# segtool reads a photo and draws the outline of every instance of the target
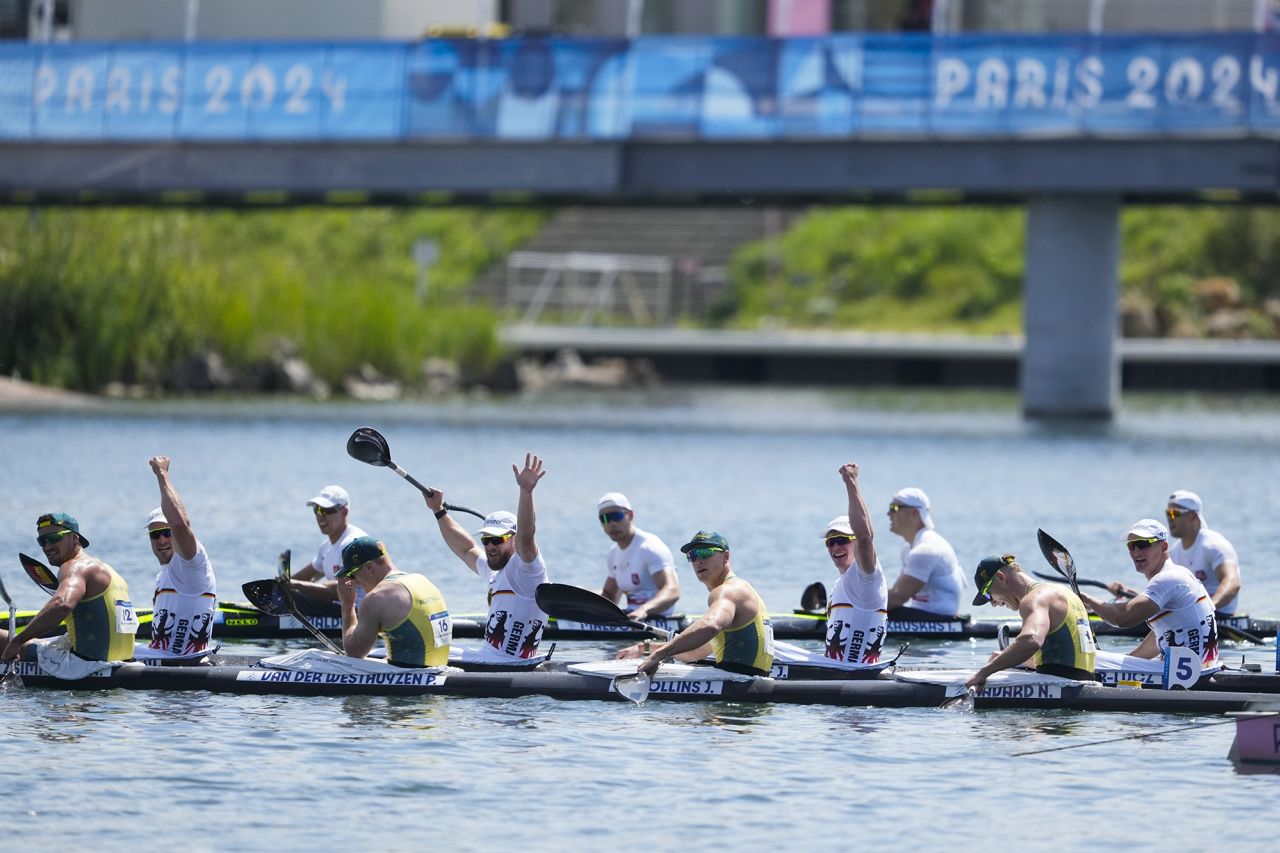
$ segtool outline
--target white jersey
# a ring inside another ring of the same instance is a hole
[[[169,562],[162,566],[156,578],[153,600],[152,634],[150,648],[160,653],[176,656],[186,655],[206,650],[212,637],[212,628],[217,606],[217,593],[214,573],[204,546],[197,541],[197,553],[188,561],[178,553],[176,546]]]
[[[1239,564],[1233,545],[1221,534],[1202,526],[1190,548],[1184,548],[1180,540],[1176,540],[1170,545],[1169,558],[1174,564],[1187,567],[1203,585],[1210,596],[1214,595],[1220,584],[1216,569],[1225,563]],[[1224,615],[1234,615],[1237,607],[1238,595],[1218,607],[1217,611]]]
[[[548,582],[546,566],[540,553],[532,562],[525,562],[517,553],[513,553],[505,567],[498,571],[491,570],[483,553],[477,560],[476,568],[481,579],[486,581],[489,612],[484,634],[485,642],[505,656],[518,659],[535,658],[548,617],[538,606],[535,599],[537,585]]]
[[[964,572],[950,544],[932,528],[924,528],[918,533],[912,543],[904,547],[902,553],[903,574],[923,582],[924,586],[907,602],[908,606],[939,615],[951,616],[958,615],[961,601],[961,593],[965,585]]]
[[[828,602],[826,642],[824,648],[824,657],[849,663],[870,664],[878,662],[886,630],[887,616],[887,586],[882,566],[877,558],[875,570],[870,576],[860,570],[855,559],[837,583]]]
[[[672,579],[677,575],[671,550],[655,535],[633,527],[633,539],[627,548],[623,549],[615,542],[607,556],[608,574],[615,582],[619,591],[625,594],[627,599],[627,609],[634,609],[649,601],[658,594],[659,588],[653,577],[658,572],[669,572]],[[653,616],[670,616],[674,611],[675,601],[669,607]]]
[[[1187,568],[1175,564],[1169,559],[1141,593],[1157,604],[1159,612],[1147,620],[1162,657],[1170,646],[1186,647],[1200,654],[1203,668],[1218,667],[1218,638],[1215,615],[1211,600],[1204,587]]]
[[[335,580],[337,573],[342,567],[342,551],[350,542],[357,538],[369,535],[355,525],[348,524],[336,542],[332,542],[326,537],[322,542],[313,563],[314,567],[323,572],[324,580]]]

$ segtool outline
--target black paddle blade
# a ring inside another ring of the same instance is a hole
[[[543,583],[536,588],[535,599],[539,607],[549,615],[558,619],[601,624],[630,624],[632,620],[616,605],[594,592],[575,586],[557,583]]]
[[[387,467],[392,464],[388,443],[384,436],[373,427],[359,427],[349,437],[346,447],[347,453],[354,459],[374,466]]]
[[[43,589],[51,594],[56,590],[58,584],[56,574],[41,562],[27,555],[20,553],[19,558],[23,569],[32,580]]]
[[[805,588],[801,597],[801,608],[806,611],[813,612],[825,611],[827,604],[827,593],[824,585],[820,582],[814,582]]]
[[[242,591],[251,604],[259,610],[270,615],[280,616],[289,614],[289,612],[279,585],[275,579],[262,579],[247,582],[242,585]]]
[[[1045,559],[1056,570],[1065,577],[1070,578],[1075,569],[1073,558],[1065,547],[1042,529],[1037,529],[1037,536],[1038,544]]]

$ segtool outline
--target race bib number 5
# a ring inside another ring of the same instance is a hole
[[[132,602],[123,600],[115,600],[114,604],[116,627],[117,632],[132,635],[137,633],[139,623]]]

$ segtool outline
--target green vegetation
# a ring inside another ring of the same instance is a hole
[[[772,247],[761,241],[741,248],[730,264],[731,289],[713,318],[719,325],[742,328],[772,325],[894,331],[949,331],[985,334],[1020,333],[1025,217],[1021,208],[914,208],[855,207],[824,210],[803,218]],[[1270,208],[1160,208],[1127,208],[1122,219],[1122,278],[1127,312],[1150,312],[1151,334],[1275,337],[1280,315],[1280,211]],[[1214,324],[1210,313],[1232,308],[1231,322]]]
[[[331,385],[365,361],[389,377],[416,382],[425,356],[449,356],[468,368],[482,369],[498,356],[495,322],[489,308],[465,304],[464,291],[476,274],[539,230],[542,213],[518,210],[408,210],[369,208],[238,212],[42,209],[0,211],[0,372],[70,389],[97,390],[112,380],[155,385],[173,364],[193,354],[216,352],[233,368],[245,368],[284,348],[293,350]],[[418,301],[412,247],[422,237],[438,240],[441,255],[431,271],[429,299]]]

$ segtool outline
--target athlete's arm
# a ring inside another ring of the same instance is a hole
[[[86,569],[64,567],[60,573],[59,584],[52,596],[41,609],[23,628],[11,637],[0,655],[0,660],[8,661],[16,658],[22,646],[29,640],[41,637],[45,633],[57,628],[72,612],[86,594]]]
[[[323,577],[323,572],[317,568],[314,559],[312,562],[292,574],[292,579],[296,581],[313,581]]]
[[[664,569],[652,573],[651,576],[658,589],[653,598],[636,608],[631,614],[633,619],[642,620],[656,613],[660,614],[676,603],[680,596],[678,581],[674,571]]]
[[[993,657],[966,683],[966,687],[981,688],[990,676],[996,672],[1018,666],[1030,660],[1042,647],[1050,627],[1051,617],[1047,600],[1040,596],[1027,596],[1019,609],[1023,621],[1021,631],[1010,643],[1008,647]]]
[[[600,593],[602,597],[614,603],[618,603],[620,592],[615,578],[610,574],[606,579],[603,585]]]
[[[347,577],[337,582],[338,595],[342,610],[343,650],[348,657],[361,658],[366,657],[376,641],[381,624],[382,613],[386,604],[386,596],[370,593],[366,595],[358,617],[355,610],[355,582]]]
[[[449,513],[445,513],[438,518],[438,528],[445,543],[472,572],[478,575],[477,563],[484,553],[474,540]],[[434,489],[430,495],[424,494],[424,499],[429,510],[434,514],[443,508],[444,498],[442,490]]]
[[[1230,561],[1225,561],[1214,570],[1220,583],[1212,598],[1215,610],[1232,601],[1240,591],[1241,585],[1238,565]]]
[[[888,593],[888,609],[893,609],[904,606],[911,598],[924,588],[925,582],[917,578],[904,574],[899,575]]]
[[[663,660],[673,658],[688,661],[700,660],[711,652],[711,640],[719,634],[733,626],[739,610],[737,603],[722,587],[713,592],[706,613],[674,638],[655,648],[637,670],[652,675]]]
[[[172,531],[175,549],[184,560],[191,560],[197,554],[198,544],[196,536],[190,526],[190,522],[182,501],[172,484],[169,475],[170,459],[165,456],[157,456],[150,459],[150,465],[157,478],[161,498],[160,505],[163,514]]]
[[[1105,621],[1118,627],[1131,627],[1139,625],[1159,611],[1159,605],[1144,594],[1139,594],[1135,597],[1124,602],[1114,603],[1103,602],[1081,592],[1080,597],[1089,608]]]
[[[854,548],[859,570],[868,575],[875,574],[877,558],[873,542],[873,533],[869,512],[860,491],[858,483],[858,466],[854,463],[847,463],[840,468],[840,473],[846,487],[848,498],[848,516],[855,539]],[[901,606],[894,604],[891,592],[889,607]],[[903,600],[910,597],[909,593]]]
[[[536,521],[533,497],[533,491],[539,481],[546,474],[541,458],[527,452],[523,469],[517,469],[513,463],[512,467],[519,490],[517,511],[517,526],[515,538],[515,551],[527,565],[538,558],[538,550],[535,539]]]

